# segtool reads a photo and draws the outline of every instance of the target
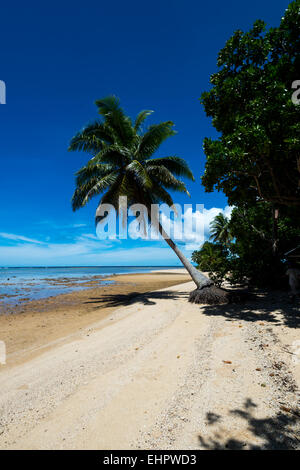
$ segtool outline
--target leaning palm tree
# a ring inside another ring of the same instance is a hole
[[[76,187],[72,200],[72,206],[74,211],[86,205],[89,200],[95,196],[102,195],[96,213],[96,223],[101,222],[100,209],[102,204],[111,204],[120,216],[124,209],[120,203],[120,196],[127,196],[128,205],[137,204],[142,204],[148,209],[147,222],[154,224],[158,228],[159,232],[176,254],[191,276],[197,287],[197,299],[193,295],[191,299],[210,303],[218,302],[224,294],[216,288],[211,280],[195,268],[178,248],[165,231],[159,220],[151,220],[151,205],[163,202],[170,206],[174,205],[169,190],[189,194],[181,177],[194,180],[193,174],[184,160],[176,156],[154,158],[153,155],[164,141],[175,134],[172,121],[151,125],[143,133],[142,129],[145,119],[153,112],[148,110],[141,111],[137,116],[134,122],[125,114],[116,97],[110,96],[95,102],[102,119],[90,124],[73,137],[69,147],[69,151],[84,151],[90,154],[91,158],[86,165],[76,173]]]
[[[229,246],[233,239],[233,237],[230,228],[230,219],[220,212],[217,216],[216,215],[210,224],[210,230],[211,234],[210,238],[215,242],[217,242],[227,247]]]

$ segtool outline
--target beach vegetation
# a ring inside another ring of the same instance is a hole
[[[246,281],[258,286],[266,285],[279,286],[284,283],[284,253],[300,244],[300,107],[297,102],[300,65],[300,0],[294,0],[287,8],[278,27],[268,28],[263,21],[257,20],[248,32],[237,30],[228,40],[218,56],[218,71],[210,76],[211,90],[202,93],[200,100],[208,117],[212,118],[212,124],[218,133],[217,138],[204,138],[204,150],[206,157],[205,170],[201,179],[206,192],[221,191],[227,196],[229,205],[234,206],[230,222],[221,214],[216,217],[211,226],[211,238],[216,245],[210,247],[220,261],[220,244],[228,255],[221,258],[224,262],[221,272],[228,270],[232,282]],[[193,258],[200,260],[197,265],[203,267],[207,246],[193,253]]]
[[[234,208],[230,219],[226,222],[232,238],[230,242],[226,241],[205,242],[203,246],[193,252],[192,259],[201,270],[208,272],[210,277],[220,285],[226,280],[233,284],[245,284],[257,287],[285,288],[287,285],[285,253],[292,247],[296,247],[299,243],[300,235],[300,217],[295,208],[284,207],[276,231],[276,251],[274,255],[274,229],[271,203],[262,202],[248,206]],[[218,215],[210,226],[214,227],[221,220]]]
[[[230,205],[238,205],[242,202],[253,203],[263,200],[271,203],[278,208],[285,206],[300,206],[300,106],[293,101],[295,81],[300,78],[300,0],[296,0],[289,5],[278,27],[267,29],[266,24],[260,20],[256,21],[248,33],[237,29],[219,53],[217,62],[218,71],[210,76],[212,88],[201,95],[201,101],[208,117],[212,118],[212,123],[219,135],[216,139],[204,138],[204,151],[206,155],[206,163],[202,181],[206,191],[220,190],[224,192]]]

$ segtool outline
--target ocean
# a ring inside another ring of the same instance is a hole
[[[116,274],[141,273],[164,269],[178,269],[178,267],[160,266],[134,267],[136,266],[112,266],[108,267],[6,267],[0,268],[0,304],[19,304],[27,301],[55,296],[60,294],[114,282],[105,280],[105,276],[110,276]]]

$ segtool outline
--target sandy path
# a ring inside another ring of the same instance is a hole
[[[168,288],[169,295],[163,290],[154,292],[151,298],[116,310],[101,328],[84,330],[79,338],[51,350],[19,366],[3,371],[0,375],[0,448],[51,449],[200,448],[297,448],[300,440],[298,427],[300,419],[295,413],[297,399],[296,382],[299,366],[290,354],[283,353],[281,342],[276,332],[285,333],[285,348],[294,341],[295,331],[278,322],[271,325],[266,322],[241,320],[232,316],[229,320],[221,309],[217,314],[208,314],[207,308],[187,303],[188,292],[194,287],[191,282]]]

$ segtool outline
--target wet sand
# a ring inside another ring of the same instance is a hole
[[[20,304],[14,307],[6,308],[9,313],[0,315],[0,340],[5,341],[7,352],[7,364],[5,368],[21,363],[46,351],[66,340],[70,341],[91,325],[96,326],[100,322],[102,327],[104,318],[113,323],[113,312],[121,305],[129,304],[137,295],[178,284],[189,280],[189,276],[180,270],[175,273],[169,272],[131,274],[125,275],[116,275],[105,278],[105,281],[112,280],[113,284],[99,286],[99,279],[92,279],[86,282],[87,289]],[[98,285],[92,289],[93,284]]]

